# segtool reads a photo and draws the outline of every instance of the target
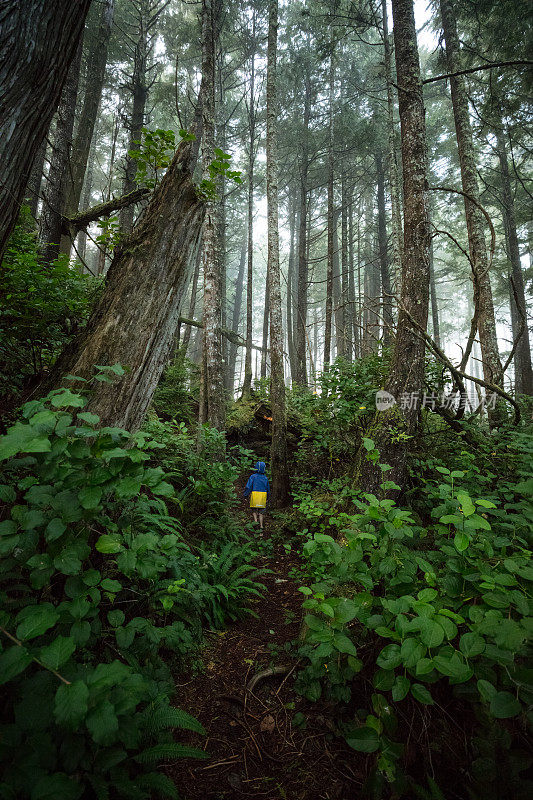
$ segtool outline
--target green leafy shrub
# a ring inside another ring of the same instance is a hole
[[[519,469],[526,479],[515,488],[522,499],[502,509],[487,496],[471,495],[462,485],[465,471],[436,467],[441,479],[429,495],[432,523],[421,525],[411,511],[398,508],[393,500],[347,490],[356,512],[330,511],[326,498],[300,497],[299,508],[309,529],[304,547],[310,586],[303,586],[308,631],[302,653],[310,662],[299,677],[299,689],[311,699],[317,699],[324,689],[334,698],[349,701],[355,673],[374,664],[370,705],[360,721],[341,724],[348,745],[361,752],[379,752],[378,769],[392,782],[401,749],[393,739],[399,720],[394,706],[408,697],[425,706],[433,705],[447,683],[461,701],[472,704],[482,725],[492,730],[499,720],[515,717],[525,726],[533,698],[533,681],[528,664],[533,617],[531,552],[526,538],[533,486],[529,477],[530,463],[526,457]],[[376,461],[380,457],[371,440],[364,441],[369,460]],[[357,656],[362,644],[367,654],[363,663]],[[523,439],[523,454],[529,453],[530,441]],[[393,488],[391,482],[383,481],[382,489]],[[367,662],[369,649],[375,662]],[[527,495],[528,510],[521,504]]]
[[[247,569],[237,564],[235,553],[194,554],[181,537],[182,524],[168,514],[165,501],[179,500],[163,469],[150,463],[152,453],[165,447],[147,432],[132,434],[118,428],[98,427],[99,417],[83,410],[87,399],[66,388],[24,406],[23,416],[0,440],[2,519],[0,523],[0,589],[2,601],[0,673],[6,688],[0,746],[3,760],[8,766],[0,790],[3,797],[76,798],[82,796],[148,798],[153,791],[176,797],[174,786],[154,768],[161,759],[204,756],[203,751],[182,746],[173,740],[173,727],[203,731],[192,717],[168,705],[174,687],[161,653],[184,657],[191,648],[202,617],[211,622],[242,612],[242,598],[258,591]],[[177,580],[182,591],[171,593]]]
[[[0,359],[2,363],[2,394],[17,396],[28,382],[39,376],[49,368],[65,344],[77,331],[87,318],[95,291],[100,284],[94,278],[80,274],[78,270],[70,265],[68,258],[62,256],[48,264],[43,262],[38,249],[35,225],[28,208],[23,205],[18,223],[9,241],[8,247],[2,261],[0,276]]]

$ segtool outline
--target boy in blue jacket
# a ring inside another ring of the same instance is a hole
[[[251,475],[244,490],[244,497],[250,496],[250,506],[253,511],[254,522],[259,522],[261,531],[263,529],[264,511],[270,492],[270,485],[265,473],[265,462],[258,461],[256,465],[256,472]]]

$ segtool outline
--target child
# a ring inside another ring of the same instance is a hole
[[[270,485],[265,473],[265,463],[260,461],[256,465],[256,472],[250,476],[244,490],[244,497],[250,496],[250,506],[253,510],[254,523],[259,521],[260,529],[263,530],[264,511],[270,492]]]

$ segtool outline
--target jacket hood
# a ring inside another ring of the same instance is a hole
[[[265,474],[265,471],[266,467],[265,462],[260,461],[256,463],[256,469],[259,475],[260,474]]]

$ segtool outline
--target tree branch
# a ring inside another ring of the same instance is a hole
[[[220,328],[220,333],[228,339],[232,343],[239,347],[246,347],[246,342],[240,335],[233,331],[225,328]],[[179,325],[188,325],[199,328],[204,328],[203,322],[179,316]],[[270,352],[269,348],[265,348],[252,344],[252,349],[260,351]]]
[[[117,198],[113,198],[108,201],[104,202],[70,217],[62,217],[62,225],[65,234],[73,236],[93,222],[103,217],[108,217],[115,211],[137,202],[152,191],[145,187],[141,187],[129,193]]]
[[[423,85],[463,75],[474,73],[478,71],[507,66],[533,66],[533,61],[525,60],[512,60],[514,61],[495,62],[451,73],[444,74],[423,80],[422,83]]]

